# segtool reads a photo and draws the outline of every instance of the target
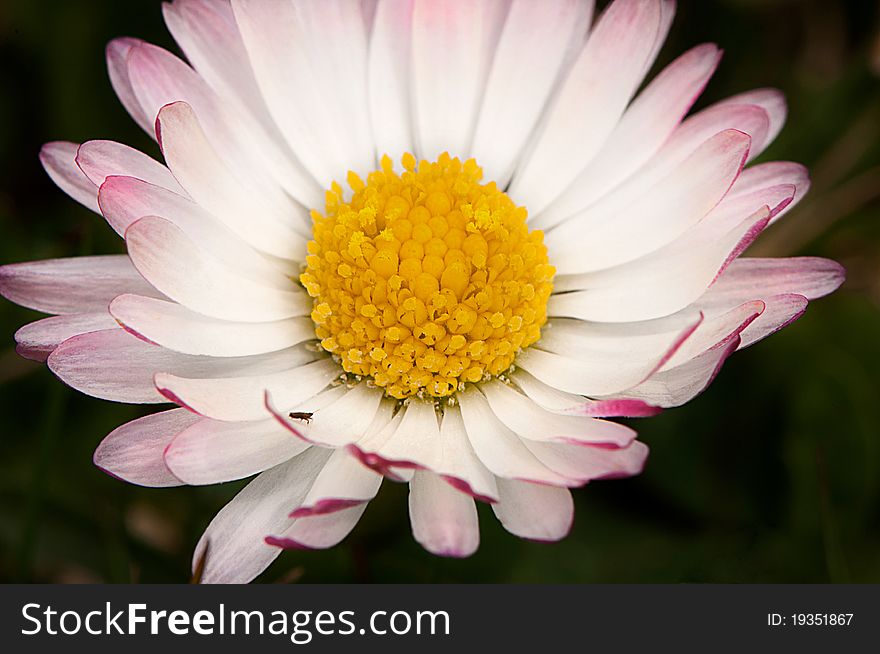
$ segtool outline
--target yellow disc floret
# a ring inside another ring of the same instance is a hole
[[[555,269],[549,264],[541,230],[528,231],[526,209],[517,206],[492,182],[481,185],[482,171],[473,159],[463,162],[444,153],[436,162],[419,161],[407,153],[402,160],[404,172],[397,175],[389,157],[383,157],[381,170],[370,173],[365,182],[353,172],[347,178],[354,195],[346,202],[342,187],[335,183],[327,193],[325,215],[313,210],[313,237],[300,281],[314,300],[312,318],[322,347],[336,356],[347,373],[370,378],[391,397],[402,399],[414,395],[446,397],[461,389],[466,382],[478,382],[507,371],[519,351],[538,341],[544,323]]]

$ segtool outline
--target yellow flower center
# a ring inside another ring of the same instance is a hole
[[[402,159],[404,172],[397,175],[388,156],[383,157],[380,169],[369,174],[366,183],[354,173],[347,174],[353,196],[346,202],[342,187],[335,182],[326,195],[326,213],[313,211],[313,240],[309,242],[305,270],[299,279],[314,301],[312,316],[322,348],[336,356],[347,373],[370,378],[392,398],[404,399],[413,395],[447,397],[464,388],[464,384],[498,376],[510,368],[518,352],[539,340],[556,270],[549,264],[541,230],[528,231],[526,209],[517,206],[492,182],[481,185],[482,171],[473,159],[463,162],[444,153],[436,162],[419,161],[407,153]]]

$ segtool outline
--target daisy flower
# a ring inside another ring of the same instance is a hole
[[[675,13],[672,0],[615,0],[596,18],[589,0],[177,0],[163,7],[167,25],[189,62],[136,38],[115,39],[106,50],[111,83],[128,112],[158,143],[164,163],[116,142],[48,143],[40,160],[60,189],[102,216],[123,239],[127,253],[11,264],[0,269],[0,293],[15,303],[55,315],[25,326],[15,335],[21,355],[44,361],[63,382],[88,395],[121,403],[179,405],[122,425],[100,442],[95,464],[122,480],[146,486],[204,485],[255,477],[209,524],[193,556],[198,562],[208,546],[203,581],[244,583],[259,575],[284,548],[329,548],[346,538],[385,479],[409,484],[409,515],[415,540],[437,555],[466,557],[479,547],[477,502],[487,502],[506,530],[523,538],[552,542],[566,536],[574,517],[571,489],[595,480],[632,476],[642,471],[648,451],[632,429],[606,418],[648,416],[689,401],[709,384],[727,357],[797,319],[811,300],[837,289],[844,277],[839,264],[818,258],[739,259],[745,247],[800,200],[810,184],[804,167],[783,161],[749,165],[781,130],[787,107],[775,89],[747,92],[687,115],[722,57],[715,44],[697,45],[645,83]]]

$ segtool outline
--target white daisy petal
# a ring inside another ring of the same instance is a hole
[[[170,442],[180,433],[198,421],[198,417],[183,409],[173,409],[140,418],[120,426],[103,439],[94,453],[94,464],[114,477],[134,484],[151,487],[164,487],[179,486],[184,483],[173,475],[165,464],[163,453]]]
[[[472,446],[479,459],[492,473],[501,478],[516,479],[563,486],[574,485],[572,480],[549,469],[534,456],[519,437],[497,419],[483,395],[477,391],[471,390],[459,394],[462,417]]]
[[[659,408],[639,400],[605,400],[599,401],[590,399],[583,396],[559,390],[542,382],[523,370],[517,370],[511,377],[514,383],[533,401],[540,406],[552,412],[577,415],[585,415],[595,417],[646,417],[655,415],[659,412]]]
[[[393,468],[416,468],[429,470],[459,490],[484,501],[494,501],[497,497],[493,476],[480,461],[468,440],[468,436],[458,408],[450,407],[445,409],[440,426],[432,403],[411,401],[403,412],[402,419],[395,425],[394,430],[379,431],[349,447],[364,463],[384,472]]]
[[[743,251],[769,222],[770,213],[766,206],[725,233],[718,233],[713,221],[703,221],[698,227],[673,243],[637,261],[594,273],[572,276],[556,287],[587,289],[557,294],[551,298],[548,308],[549,314],[605,322],[619,322],[650,319],[673,313],[685,307],[700,296],[730,261]]]
[[[555,321],[543,343],[547,350],[534,347],[522,353],[517,360],[517,364],[534,376],[556,388],[581,395],[595,395],[612,393],[638,383],[660,367],[691,337],[702,321],[700,314],[691,314],[682,320],[656,329],[616,325],[608,328],[598,324],[580,323],[576,321]]]
[[[717,66],[721,56],[720,50],[714,44],[705,44],[692,49],[678,58],[655,77],[631,104],[601,150],[572,183],[551,205],[529,220],[531,225],[541,229],[551,226],[591,205],[633,173],[659,150],[700,93]]]
[[[740,337],[737,335],[728,342],[707,351],[686,363],[673,369],[658,372],[637,386],[617,395],[616,397],[641,400],[657,406],[666,407],[680,406],[694,398],[708,386],[718,373],[729,355],[736,351],[740,344]]]
[[[825,296],[837,289],[844,280],[845,272],[842,266],[836,262],[816,257],[797,257],[776,259],[754,258],[741,258],[733,261],[698,303],[708,310],[718,307],[723,307],[752,298],[764,299],[768,296],[786,293],[800,294],[811,300]]]
[[[603,202],[571,218],[548,233],[545,239],[550,257],[560,274],[572,274],[595,271],[632,261],[665,245],[692,227],[711,211],[727,193],[742,169],[749,149],[750,136],[735,130],[726,130],[706,142],[651,189],[640,196],[615,196],[616,201]]]
[[[574,47],[582,44],[592,13],[593,3],[580,0],[565,0],[548,4],[525,0],[513,0],[495,53],[476,127],[471,152],[483,168],[486,179],[495,181],[502,187],[506,186],[517,164],[517,157],[527,142]]]
[[[453,557],[466,557],[474,553],[479,546],[479,532],[478,517],[474,501],[471,497],[452,488],[433,473],[425,471],[416,471],[410,484],[409,507],[414,538],[428,551],[437,555]]]
[[[526,396],[497,380],[480,386],[494,413],[509,429],[525,439],[543,442],[556,442],[573,444],[602,445],[614,447],[623,447],[632,442],[636,436],[635,431],[623,425],[587,417],[558,415],[545,410]]]
[[[519,537],[537,541],[550,542],[562,539],[569,533],[574,519],[574,506],[570,490],[566,488],[502,479],[498,479],[500,501],[493,505],[493,511],[506,530]]]
[[[338,1],[303,4],[288,2],[267,3],[262,0],[233,0],[233,11],[258,83],[271,114],[296,156],[324,188],[351,169],[367,172],[373,160],[373,146],[368,138],[369,126],[366,112],[358,110],[340,115],[344,108],[366,106],[366,35],[361,12],[340,12]],[[339,102],[326,102],[327,97],[340,98]],[[345,89],[339,75],[352,86]],[[333,30],[325,29],[333,22]],[[351,8],[360,6],[351,2]]]
[[[169,30],[194,68],[220,96],[233,102],[241,103],[259,122],[267,133],[274,136],[277,129],[264,102],[252,70],[230,3],[226,0],[176,0],[163,4],[163,14]]]
[[[281,404],[287,413],[282,413],[275,405],[276,398],[271,392],[265,400],[266,407],[280,424],[303,440],[328,447],[343,447],[357,441],[363,436],[385,427],[391,416],[391,406],[387,403],[383,403],[381,391],[369,387],[365,382],[343,391],[334,403],[325,407],[306,405],[299,407],[293,407],[289,404]],[[312,415],[305,422],[289,418],[290,409],[301,410]]]
[[[50,355],[47,362],[50,369],[64,382],[83,393],[103,399],[136,404],[159,403],[167,401],[156,389],[154,376],[158,370],[185,377],[221,377],[239,374],[268,375],[307,363],[315,355],[299,347],[259,356],[218,358],[183,355],[146,342],[122,329],[111,329],[77,335],[63,342]]]
[[[275,205],[302,219],[307,217],[281,188],[289,189],[294,198],[303,202],[313,202],[321,198],[316,185],[301,168],[293,164],[288,154],[278,148],[272,138],[245,112],[236,111],[236,107],[224,102],[208,86],[204,80],[182,61],[167,51],[149,44],[142,44],[132,49],[128,56],[129,77],[136,95],[146,114],[155,120],[164,106],[180,101],[190,105],[199,118],[208,140],[237,178],[258,191]],[[161,144],[161,136],[157,131],[156,135]]]
[[[253,281],[284,290],[290,288],[290,276],[298,273],[299,265],[292,261],[269,257],[260,253],[239,238],[211,214],[197,204],[176,193],[132,177],[111,176],[102,184],[98,193],[98,201],[101,212],[114,230],[121,235],[137,220],[146,216],[156,216],[166,219],[184,232],[189,238],[198,243],[214,258],[226,264]]]
[[[83,143],[79,146],[75,159],[77,165],[97,189],[101,186],[109,175],[123,175],[139,179],[150,184],[156,185],[185,196],[186,193],[168,169],[162,164],[139,151],[122,144],[111,141],[97,140]]]
[[[289,290],[282,290],[253,282],[210,257],[180,229],[166,219],[155,217],[145,217],[132,224],[126,231],[126,243],[131,259],[139,272],[168,297],[195,311],[218,319],[244,322],[280,320],[309,314],[311,308],[307,296],[291,283]]]
[[[574,481],[576,486],[598,479],[612,479],[637,475],[642,471],[648,454],[648,447],[640,441],[633,441],[628,447],[617,449],[579,445],[530,441],[526,440],[524,444],[537,459],[549,469]]]
[[[109,302],[118,295],[125,293],[133,293],[154,297],[162,297],[136,270],[126,255],[101,255],[97,256],[45,260],[11,264],[0,267],[0,294],[19,305],[49,314],[106,313]]]
[[[769,120],[768,130],[762,139],[754,142],[752,151],[750,155],[750,160],[758,156],[773,142],[785,123],[787,115],[787,105],[783,94],[775,89],[758,89],[732,96],[719,103],[720,106],[729,105],[754,105],[762,108],[767,113]]]
[[[369,45],[368,62],[368,91],[373,134],[375,139],[377,160],[387,153],[396,162],[406,152],[414,152],[413,129],[410,102],[410,88],[409,67],[412,36],[412,14],[414,0],[385,0],[377,3],[375,17]]]
[[[280,550],[265,543],[265,535],[282,531],[289,523],[288,513],[303,500],[311,485],[330,455],[330,451],[319,448],[309,448],[306,452],[259,475],[231,500],[210,523],[196,547],[193,559],[194,570],[207,546],[201,583],[247,583],[263,571],[279,554]]]
[[[127,37],[115,39],[108,44],[106,50],[106,58],[109,77],[113,88],[121,102],[131,116],[150,137],[155,139],[155,132],[154,117],[148,116],[144,110],[134,91],[129,75],[128,64],[128,56],[132,49],[144,44],[143,40]]]
[[[297,317],[269,322],[250,323],[226,321],[208,317],[194,312],[179,304],[142,296],[126,294],[114,299],[110,305],[110,313],[124,327],[142,338],[177,352],[193,355],[202,355],[218,357],[235,357],[266,353],[285,349],[314,338],[314,325],[308,317]]]
[[[81,169],[77,166],[75,161],[79,144],[68,142],[57,141],[45,144],[40,151],[40,160],[43,167],[54,183],[72,198],[84,206],[95,212],[100,213],[96,200],[97,188]]]
[[[475,125],[493,55],[508,6],[500,0],[468,3],[453,3],[440,0],[415,0],[413,15],[411,78],[417,152],[421,158],[434,159],[444,151],[454,156],[465,155],[470,152]]]
[[[324,358],[279,372],[244,374],[239,376],[192,378],[162,372],[155,374],[155,383],[158,390],[163,396],[201,415],[219,420],[234,421],[256,420],[265,417],[265,393],[270,393],[281,405],[294,405],[317,394],[339,375],[339,368],[331,359]]]
[[[162,107],[157,120],[157,128],[161,146],[168,166],[190,195],[247,243],[262,251],[282,258],[293,259],[304,256],[305,238],[291,227],[290,213],[265,199],[259,189],[246,186],[233,173],[207,139],[192,108],[184,102],[176,102]]]
[[[549,109],[547,118],[534,147],[516,173],[511,186],[511,194],[534,213],[538,213],[551,203],[576,177],[598,152],[617,123],[656,53],[656,43],[660,34],[663,0],[619,0],[610,5],[599,19],[586,44]]]
[[[283,463],[305,451],[311,445],[291,436],[277,425],[274,420],[227,422],[202,418],[176,435],[165,449],[164,456],[165,463],[172,474],[186,484],[195,485],[215,484],[248,477]]]
[[[664,142],[660,149],[628,177],[602,197],[596,196],[594,200],[601,200],[601,205],[613,207],[623,205],[634,197],[640,197],[649,189],[653,187],[709,140],[726,130],[734,130],[750,136],[749,157],[755,151],[755,143],[764,143],[769,129],[769,116],[761,106],[753,105],[718,103],[691,116],[681,123]],[[575,203],[567,203],[564,198],[560,198],[558,207],[553,205],[536,217],[531,223],[537,228],[548,229],[558,224],[575,213]],[[576,184],[571,187],[572,193],[577,193]],[[600,160],[596,158],[597,167]]]
[[[296,519],[278,536],[267,536],[264,541],[271,546],[286,549],[324,549],[332,547],[338,544],[351,532],[366,508],[366,504],[359,504],[354,506],[331,513],[304,517]]]
[[[360,463],[358,459],[352,456],[344,449],[337,449],[333,453],[310,489],[300,506],[291,513],[292,519],[333,513],[368,502],[377,494],[383,477]]]
[[[101,313],[83,313],[54,316],[30,323],[19,329],[15,334],[16,350],[20,356],[44,363],[53,350],[64,341],[76,335],[115,328],[117,324],[114,318],[106,311]]]

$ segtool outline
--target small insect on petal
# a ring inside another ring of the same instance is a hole
[[[291,412],[288,416],[292,419],[299,420],[307,423],[311,422],[313,414],[312,412]]]

